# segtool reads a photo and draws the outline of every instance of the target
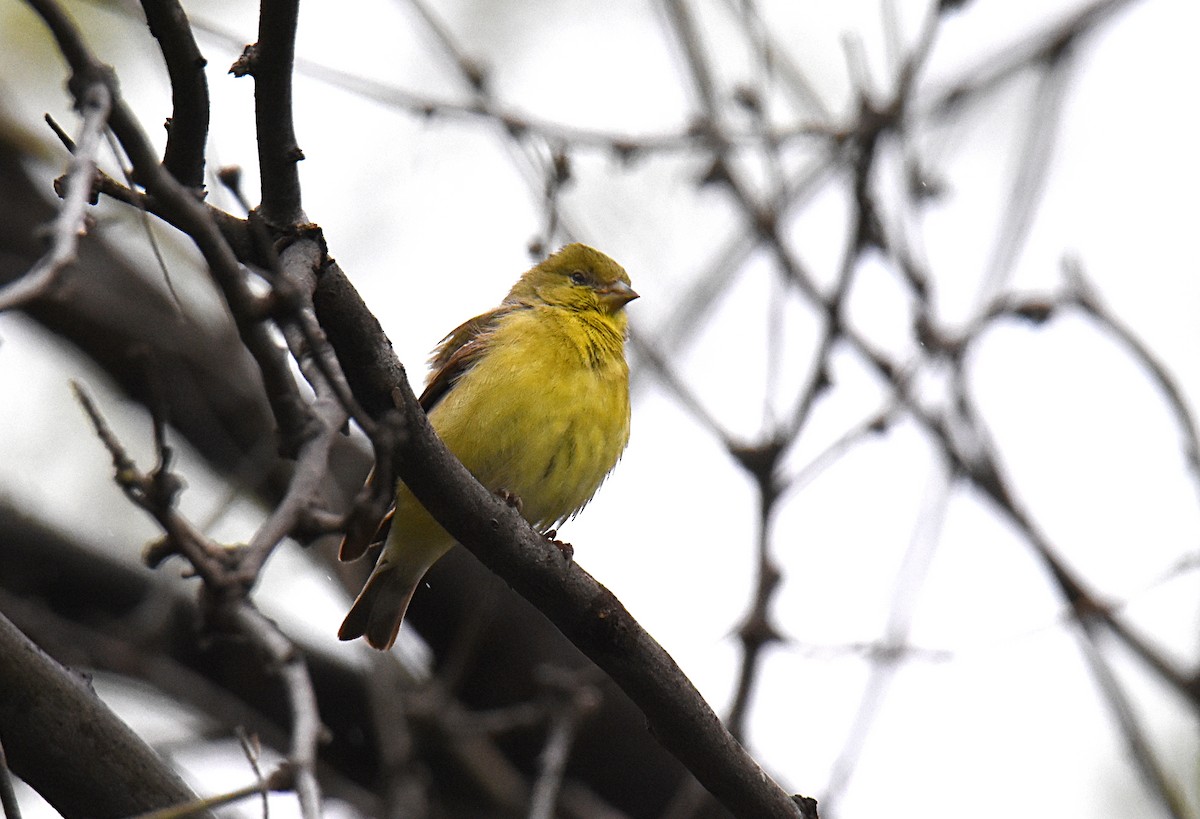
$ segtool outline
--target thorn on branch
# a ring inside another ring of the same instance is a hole
[[[67,150],[72,154],[76,152],[76,144],[72,137],[65,131],[49,113],[44,113],[44,120]]]
[[[70,384],[72,391],[91,421],[95,430],[111,457],[117,481],[123,485],[136,478],[137,472],[135,465],[83,386],[78,382],[72,380]]]
[[[247,214],[253,210],[246,197],[242,188],[243,171],[240,165],[226,165],[217,170],[217,179],[231,194]]]
[[[258,48],[257,44],[248,44],[244,49],[242,53],[234,62],[231,66],[228,72],[236,78],[240,78],[249,75],[253,75],[258,59]]]
[[[802,796],[798,794],[791,797],[800,810],[801,819],[819,819],[818,808],[818,803],[815,798]]]

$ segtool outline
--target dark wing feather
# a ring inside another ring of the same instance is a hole
[[[503,305],[493,310],[475,317],[462,324],[445,337],[434,352],[430,360],[431,374],[419,402],[426,413],[430,412],[453,387],[462,375],[469,370],[487,350],[489,336],[503,318],[515,310],[523,309],[523,305]]]

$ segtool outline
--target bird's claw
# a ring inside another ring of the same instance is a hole
[[[509,507],[516,509],[519,513],[522,511],[523,503],[520,497],[516,494],[504,488],[496,489],[495,494],[501,498]]]
[[[562,555],[566,562],[570,563],[573,559],[574,551],[572,544],[556,539],[557,532],[554,528],[544,532],[544,537],[548,540],[550,544],[556,547]]]

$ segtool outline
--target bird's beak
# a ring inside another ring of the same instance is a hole
[[[627,283],[621,280],[617,280],[596,290],[601,302],[609,311],[615,312],[629,302],[639,297],[638,293]]]

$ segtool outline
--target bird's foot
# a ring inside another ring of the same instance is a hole
[[[516,494],[504,488],[495,490],[495,494],[501,498],[509,507],[516,509],[519,513],[522,512],[523,503],[520,497]]]
[[[556,529],[550,529],[542,534],[549,542],[549,543],[557,548],[567,562],[570,563],[573,559],[574,549],[572,544],[556,539],[557,532]]]

